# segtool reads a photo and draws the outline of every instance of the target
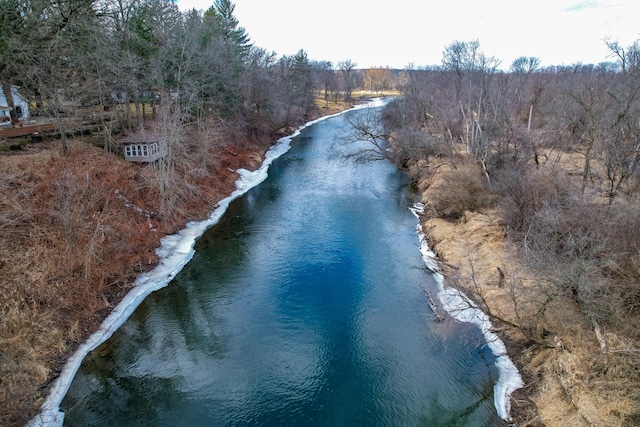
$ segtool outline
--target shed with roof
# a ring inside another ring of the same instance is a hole
[[[167,152],[166,142],[155,133],[146,131],[142,131],[127,136],[119,141],[122,145],[125,160],[133,162],[138,162],[147,163],[152,162],[166,156]]]

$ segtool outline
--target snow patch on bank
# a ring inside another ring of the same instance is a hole
[[[420,239],[420,250],[426,266],[434,273],[438,287],[438,295],[444,309],[455,319],[463,322],[467,322],[477,325],[481,330],[488,346],[496,358],[495,364],[499,373],[498,379],[494,386],[494,405],[498,414],[503,420],[510,421],[510,395],[517,389],[522,388],[524,384],[519,371],[508,356],[506,347],[500,338],[492,331],[493,327],[489,317],[482,311],[463,293],[456,289],[444,286],[443,276],[438,265],[435,254],[428,245],[422,226],[419,222],[417,228]],[[411,210],[418,219],[420,213],[424,212],[424,205],[417,203]]]
[[[165,236],[156,252],[160,260],[158,266],[149,272],[139,275],[128,293],[103,322],[99,330],[90,336],[67,361],[60,375],[54,383],[47,398],[41,408],[41,412],[28,423],[29,427],[58,427],[63,425],[64,413],[60,409],[60,405],[84,359],[87,355],[111,337],[125,322],[148,295],[157,290],[166,287],[191,259],[195,253],[194,246],[196,241],[209,228],[218,223],[232,201],[240,197],[252,188],[263,182],[268,176],[268,169],[273,161],[290,150],[292,139],[299,135],[303,129],[326,119],[337,116],[351,110],[346,111],[323,117],[309,122],[297,129],[292,135],[281,138],[267,152],[260,168],[254,171],[238,169],[239,178],[236,182],[236,190],[229,196],[221,200],[216,208],[206,220],[189,222],[184,229],[175,234]],[[391,99],[378,99],[356,106],[350,110],[383,106]]]

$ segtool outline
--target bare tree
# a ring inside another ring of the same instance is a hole
[[[323,91],[325,103],[325,108],[328,108],[329,94],[336,91],[337,87],[337,80],[333,65],[330,61],[316,61],[313,65],[316,83],[319,88]]]
[[[273,71],[277,63],[276,54],[257,47],[252,47],[248,54],[242,81],[243,98],[245,99],[245,115],[248,119],[250,128],[254,133],[267,133],[277,120],[277,103],[273,96],[273,88],[276,84],[275,77]]]
[[[388,142],[389,136],[384,133],[380,120],[380,112],[368,109],[364,113],[355,115],[348,118],[349,127],[336,143],[332,144],[332,150],[341,157],[359,162],[364,162],[385,160],[394,161],[395,155]]]
[[[355,87],[355,71],[357,64],[348,58],[347,60],[338,63],[338,68],[341,73],[342,88],[344,93],[344,99],[348,102],[352,101],[352,92]]]
[[[512,63],[510,69],[512,73],[529,75],[539,69],[540,63],[540,59],[536,57],[526,57],[522,56],[515,59]]]
[[[393,75],[391,71],[388,67],[382,68],[383,67],[371,68],[364,70],[364,83],[365,87],[372,93],[379,93],[384,90],[388,90],[392,88],[391,87],[393,79]]]

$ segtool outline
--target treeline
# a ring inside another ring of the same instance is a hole
[[[281,56],[252,44],[249,36],[234,16],[234,4],[229,0],[217,0],[204,12],[193,10],[181,14],[174,2],[167,0],[65,0],[54,2],[43,0],[0,0],[0,82],[10,104],[12,98],[9,87],[19,85],[24,96],[38,104],[40,114],[60,118],[69,117],[78,106],[106,106],[132,103],[135,108],[120,111],[138,126],[144,126],[145,106],[156,114],[161,105],[185,120],[196,121],[214,115],[235,120],[252,133],[271,132],[297,124],[314,108],[314,91],[321,90],[326,100],[344,98],[349,101],[354,89],[364,84],[362,74],[349,59],[334,65],[329,61],[312,61],[303,50],[292,56]],[[367,83],[370,88],[388,84],[369,77]]]
[[[636,42],[627,47],[608,41],[611,63],[541,68],[538,58],[524,57],[515,60],[507,73],[498,70],[499,60],[483,53],[477,41],[456,41],[445,47],[441,67],[403,71],[400,89],[403,95],[385,109],[382,120],[394,150],[392,160],[408,169],[423,191],[429,188],[436,173],[444,174],[445,190],[431,195],[428,205],[433,215],[459,221],[467,212],[492,211],[502,219],[509,240],[528,271],[512,272],[501,283],[512,308],[508,318],[501,313],[493,319],[520,330],[532,342],[542,343],[547,336],[567,337],[575,327],[571,320],[572,304],[576,306],[589,336],[577,339],[597,342],[583,368],[594,379],[613,378],[601,392],[638,400],[639,387],[640,273],[640,45]],[[490,315],[499,313],[478,287],[475,299]],[[638,421],[638,405],[625,414],[618,414],[629,426]]]

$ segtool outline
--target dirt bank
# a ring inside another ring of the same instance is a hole
[[[633,400],[634,380],[633,365],[628,359],[631,355],[606,350],[601,347],[603,342],[622,348],[633,348],[632,343],[621,343],[614,333],[598,331],[581,316],[576,301],[571,298],[559,298],[546,308],[545,319],[536,330],[522,328],[527,314],[527,295],[534,295],[541,282],[525,265],[519,257],[519,252],[509,243],[499,210],[494,207],[465,213],[460,219],[446,220],[429,213],[422,219],[423,228],[433,250],[441,262],[446,285],[459,288],[473,299],[491,318],[496,331],[506,344],[510,356],[522,374],[526,386],[513,394],[511,405],[515,426],[617,426],[630,425],[628,416],[637,410],[637,401]],[[432,199],[446,190],[447,184],[438,175],[429,178],[429,186],[422,182],[424,202],[428,209]]]

